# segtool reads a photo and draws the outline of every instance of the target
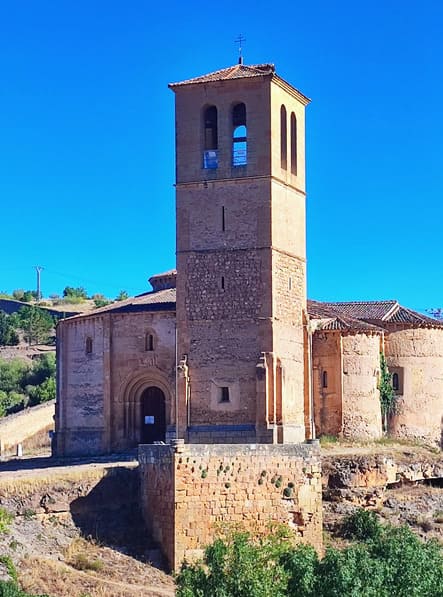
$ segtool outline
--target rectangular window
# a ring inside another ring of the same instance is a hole
[[[219,402],[221,403],[225,403],[230,402],[229,391],[229,387],[225,386],[224,387],[220,387],[220,398]]]

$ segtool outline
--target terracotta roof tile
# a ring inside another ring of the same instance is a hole
[[[325,307],[339,313],[344,316],[353,318],[362,321],[384,327],[388,324],[402,324],[414,326],[424,326],[443,327],[443,322],[433,318],[404,307],[394,300],[388,300],[384,301],[363,301],[341,302],[334,302],[322,303]]]
[[[213,72],[202,76],[196,77],[179,82],[169,84],[169,88],[192,84],[196,84],[242,78],[248,78],[275,74],[275,66],[272,64],[263,64],[246,66],[242,64],[236,64],[236,65]]]
[[[374,320],[379,320],[383,321],[398,305],[398,302],[394,300],[387,300],[385,301],[361,301],[339,302],[327,302],[323,304],[327,307],[330,307],[343,314],[357,319]]]
[[[324,303],[311,300],[307,300],[307,306],[308,314],[312,319],[317,320],[319,324],[317,329],[326,330],[358,331],[375,332],[379,332],[384,331],[380,327],[361,320],[357,318],[347,316],[334,308],[332,303]]]
[[[175,310],[176,294],[175,288],[169,288],[167,289],[144,293],[130,298],[123,301],[115,302],[110,305],[95,309],[87,313],[68,318],[69,320],[90,317],[100,314],[110,312],[116,313],[123,312],[140,311],[161,310],[162,306],[166,310]]]

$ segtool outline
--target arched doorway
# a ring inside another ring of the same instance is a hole
[[[140,399],[141,405],[141,422],[142,426],[141,433],[141,443],[152,443],[155,441],[165,441],[166,435],[165,400],[165,396],[162,390],[154,385],[145,389],[142,394]]]

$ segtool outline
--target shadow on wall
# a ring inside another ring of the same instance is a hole
[[[139,475],[138,468],[132,469],[116,467],[107,469],[106,476],[84,497],[79,497],[71,502],[70,507],[72,519],[84,536],[123,553],[128,554],[140,560],[145,561],[150,558],[150,551],[155,547],[149,536],[143,521],[139,505]]]

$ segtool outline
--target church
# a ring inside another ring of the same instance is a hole
[[[176,98],[176,269],[149,278],[153,291],[59,322],[57,329],[57,396],[54,453],[59,456],[100,454],[128,450],[137,446],[179,438],[190,444],[294,444],[326,434],[358,439],[380,438],[382,427],[379,393],[380,353],[385,355],[392,377],[397,407],[388,424],[391,435],[441,445],[443,402],[443,323],[399,305],[397,301],[323,303],[306,299],[305,109],[311,100],[277,74],[273,64],[248,65],[240,64],[169,86]]]

